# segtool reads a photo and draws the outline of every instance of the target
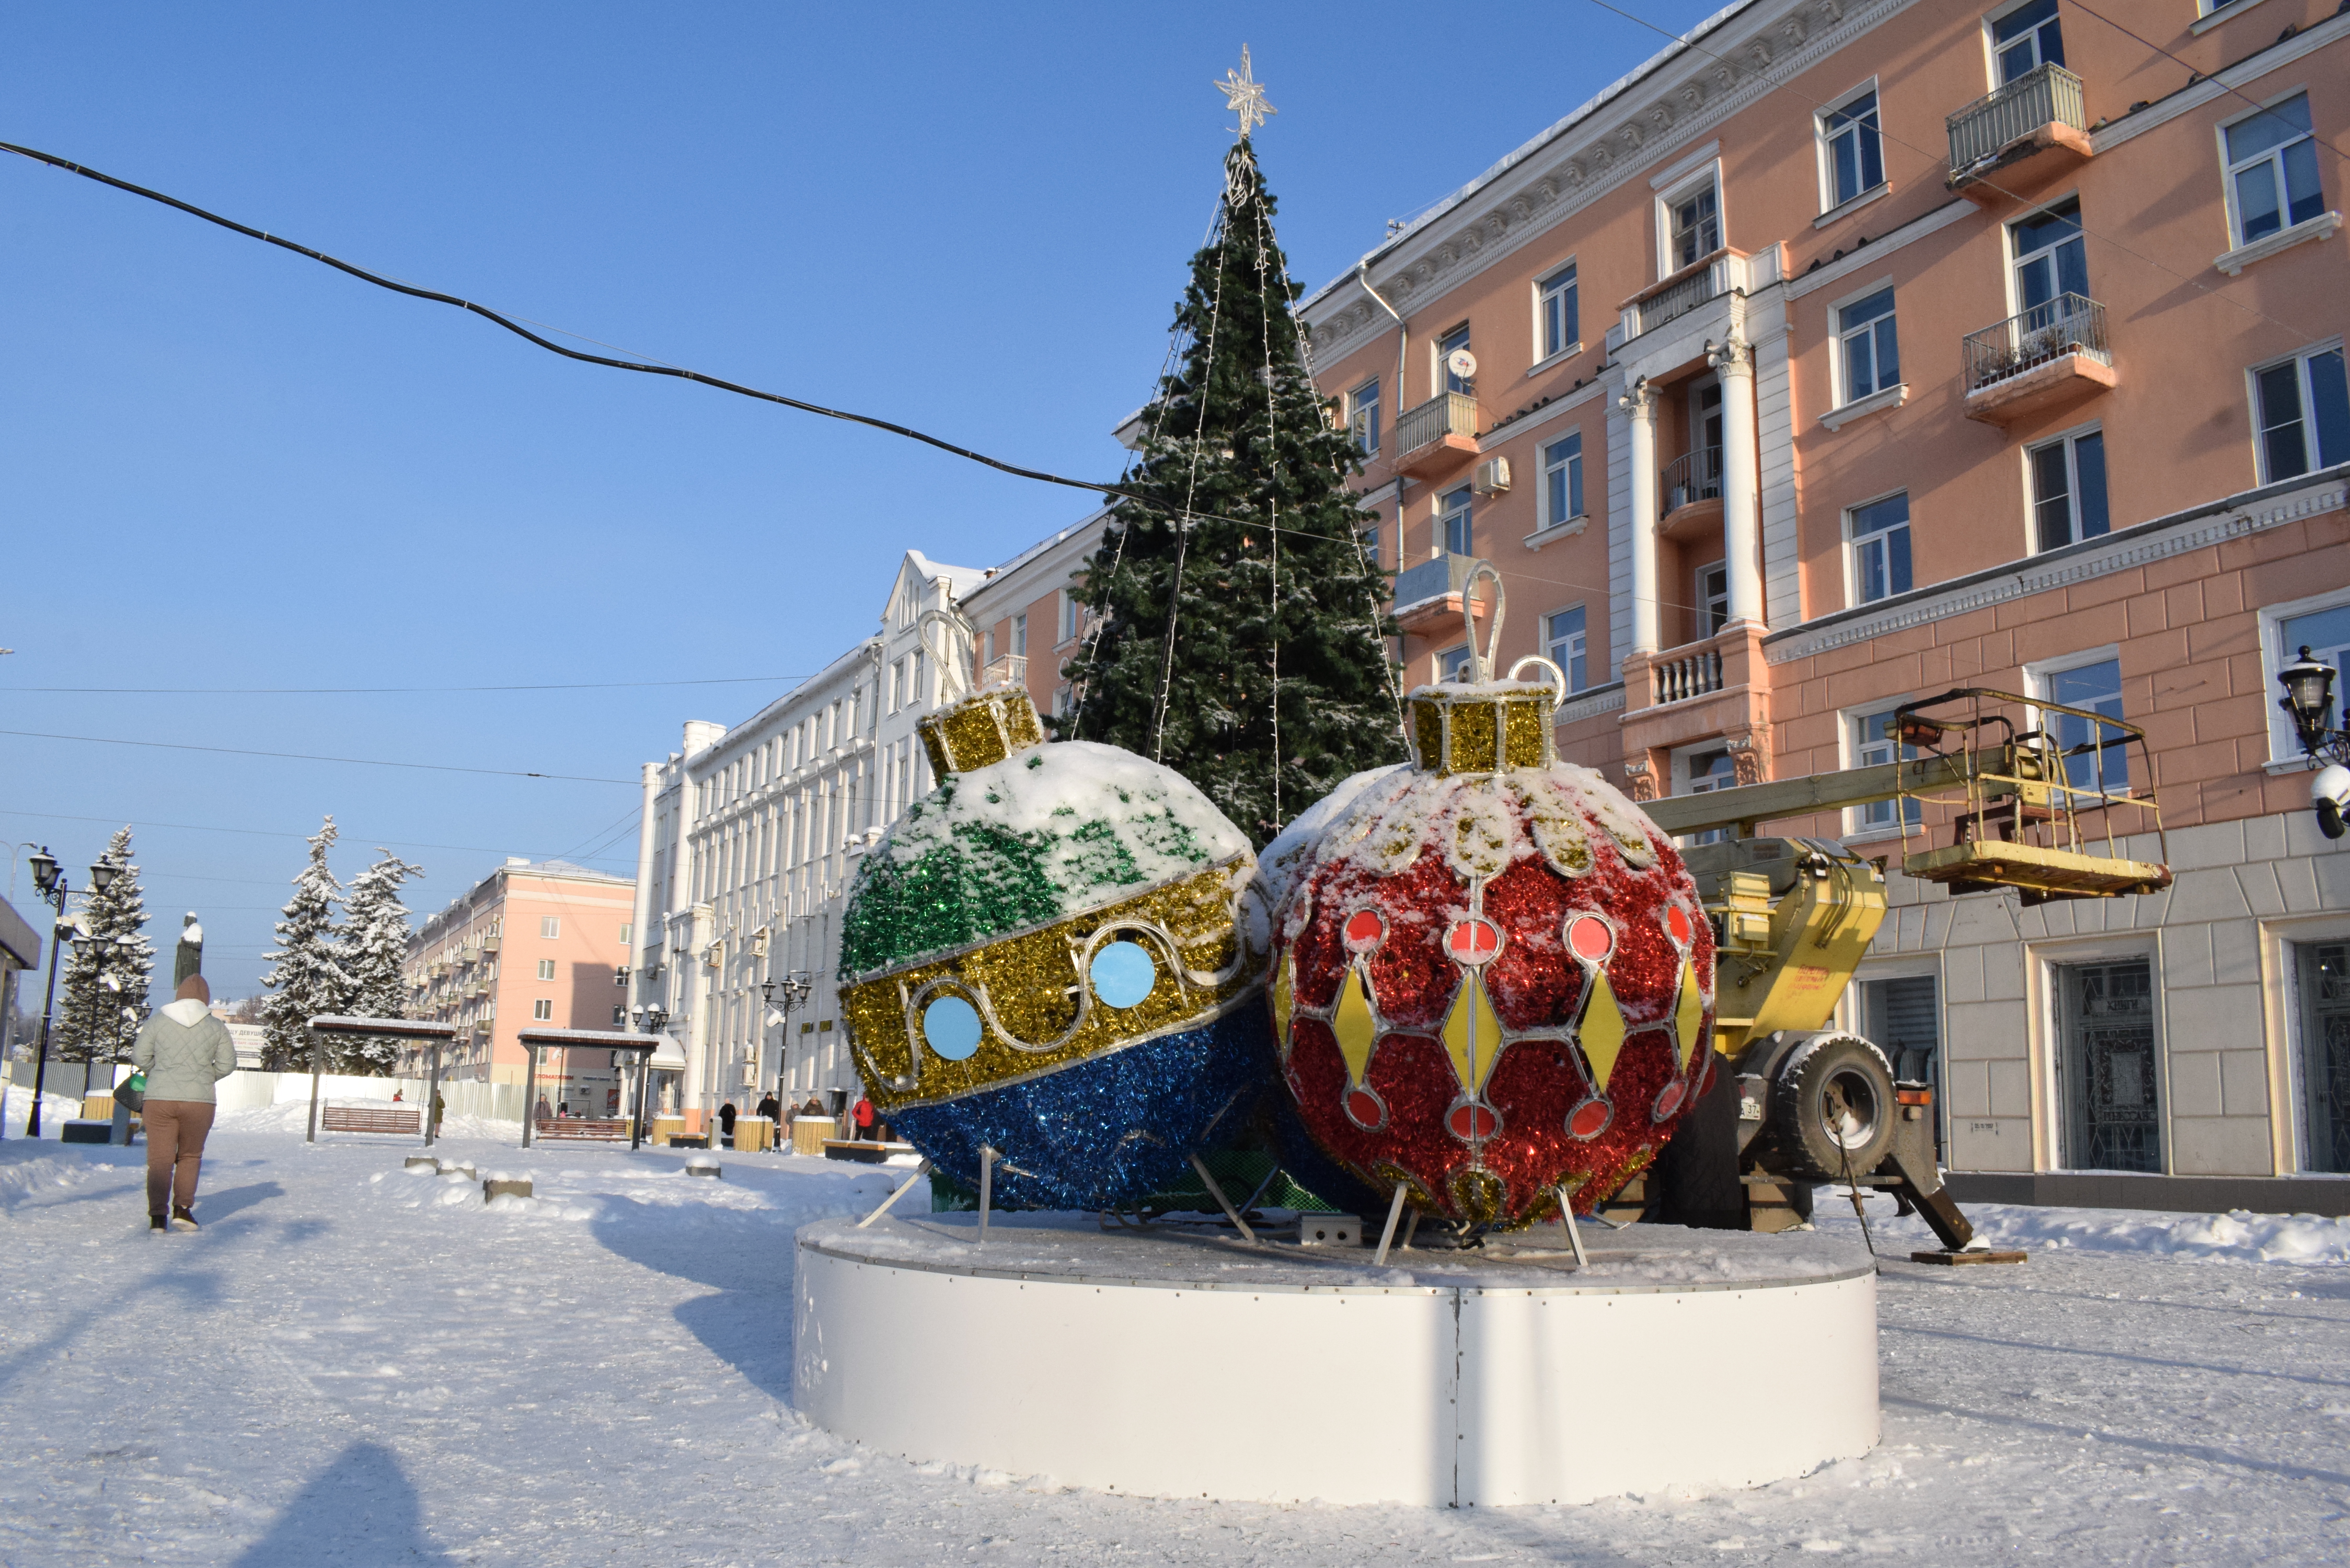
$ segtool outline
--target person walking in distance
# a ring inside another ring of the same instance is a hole
[[[180,982],[174,1001],[149,1018],[133,1046],[132,1062],[147,1076],[143,1115],[148,1141],[147,1192],[151,1231],[198,1228],[191,1209],[197,1189],[203,1147],[215,1115],[215,1084],[237,1070],[234,1044],[225,1025],[209,1012],[209,988],[201,974],[191,974]]]

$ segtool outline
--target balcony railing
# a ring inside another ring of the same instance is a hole
[[[1699,501],[1721,499],[1721,447],[1707,447],[1692,451],[1667,465],[1661,473],[1659,493],[1663,512],[1669,513]]]
[[[1622,336],[1628,340],[1699,308],[1709,301],[1731,292],[1750,289],[1750,257],[1731,249],[1719,250],[1641,296],[1637,296],[1623,307]]]
[[[1474,556],[1447,553],[1423,561],[1398,574],[1394,581],[1392,604],[1400,610],[1460,591],[1476,560]]]
[[[1655,702],[1659,706],[1721,691],[1723,684],[1721,655],[1716,649],[1707,646],[1661,659],[1651,667],[1655,683]]]
[[[1972,393],[2070,354],[2085,354],[2110,367],[2112,361],[2104,305],[2078,295],[2065,294],[1991,327],[1971,333],[1963,341],[1963,362],[1967,393]]]
[[[1446,392],[1401,414],[1397,422],[1393,440],[1399,459],[1451,436],[1474,440],[1478,403],[1471,395],[1455,392]]]
[[[1024,685],[1028,660],[1025,655],[1003,655],[989,662],[982,672],[980,684],[984,688],[1002,684]]]
[[[2059,65],[2043,65],[1947,118],[1950,166],[1954,177],[2046,125],[2061,124],[2080,131],[2085,129],[2082,80]]]

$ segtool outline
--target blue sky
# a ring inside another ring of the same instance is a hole
[[[1185,266],[1211,214],[1229,119],[1211,87],[1248,43],[1279,115],[1257,138],[1296,277],[1309,287],[1656,49],[1663,40],[1587,4],[1558,0],[1437,16],[1424,6],[228,5],[85,5],[17,10],[0,68],[0,134],[405,278],[709,372],[910,423],[1022,463],[1109,479],[1122,458],[1108,431],[1148,396]],[[0,729],[630,779],[695,717],[734,722],[869,630],[900,551],[990,566],[1084,513],[1082,496],[1000,476],[897,440],[698,389],[562,362],[457,311],[404,299],[88,181],[0,159]],[[114,825],[133,824],[159,943],[191,908],[205,914],[216,994],[249,992],[307,834],[332,812],[346,878],[385,844],[428,868],[411,907],[437,909],[511,853],[633,869],[634,785],[469,775],[80,743],[0,735],[0,835],[47,844],[78,875]],[[778,680],[685,688],[383,695],[99,695],[29,688],[444,687],[734,679]],[[1631,8],[1678,32],[1715,5],[1647,0]],[[12,900],[33,905],[19,848]]]

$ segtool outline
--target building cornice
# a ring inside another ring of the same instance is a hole
[[[1777,665],[2207,547],[2271,529],[2299,519],[2341,509],[2350,501],[2350,463],[2206,504],[2106,535],[1864,607],[1833,613],[1764,638],[1766,662]]]
[[[2350,14],[2339,12],[2237,61],[2091,133],[2092,155],[2101,155],[2126,141],[2220,99],[2231,96],[2233,90],[2350,35]]]
[[[1367,259],[1376,288],[1409,317],[1613,192],[1686,156],[1728,119],[1913,3],[1909,0],[1753,0],[1701,26],[1467,185]],[[1301,307],[1316,357],[1333,363],[1394,322],[1365,292],[1357,269],[1309,296]]]

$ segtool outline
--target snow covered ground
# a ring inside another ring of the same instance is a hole
[[[791,1235],[806,1220],[869,1207],[893,1173],[777,1156],[726,1156],[723,1181],[685,1178],[681,1154],[562,1147],[521,1153],[485,1125],[443,1141],[442,1155],[534,1178],[537,1197],[484,1207],[477,1185],[400,1171],[411,1142],[344,1138],[309,1148],[281,1106],[228,1116],[208,1156],[198,1235],[146,1232],[138,1150],[0,1143],[0,1563],[1724,1563],[1874,1554],[1946,1563],[2337,1563],[2350,1559],[2350,1223],[1988,1208],[1977,1217],[1994,1239],[2033,1248],[2029,1265],[1956,1271],[1887,1261],[1880,1285],[1886,1439],[1874,1454],[1754,1491],[1623,1499],[1585,1507],[1467,1512],[1165,1502],[1066,1490],[1049,1480],[908,1464],[805,1427],[789,1405]],[[1311,1440],[1310,1392],[1285,1380],[1279,1346],[1198,1346],[1237,1423],[1290,1420]],[[1871,1220],[1888,1261],[1925,1240],[1887,1209]],[[1722,1347],[1723,1397],[1735,1398],[1742,1355],[1803,1353],[1797,1345]],[[1823,1223],[1851,1231],[1848,1208],[1823,1201]]]

